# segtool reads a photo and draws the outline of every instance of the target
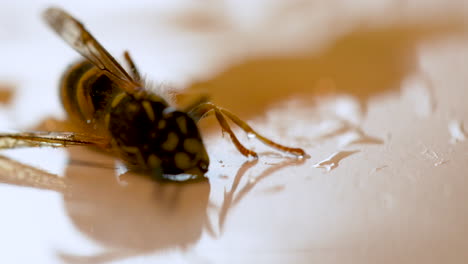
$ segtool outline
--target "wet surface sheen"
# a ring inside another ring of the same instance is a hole
[[[297,1],[285,4],[252,2],[249,7],[238,4],[173,9],[138,1],[128,6],[114,6],[102,14],[95,13],[106,3],[69,4],[64,7],[83,21],[91,31],[119,60],[124,49],[129,49],[141,71],[162,84],[152,87],[157,90],[172,85],[177,89],[185,88],[188,96],[207,93],[215,103],[236,113],[258,131],[285,145],[304,148],[310,158],[299,159],[274,151],[238,130],[234,130],[244,144],[259,153],[259,160],[248,160],[237,152],[227,136],[223,137],[213,116],[201,121],[200,126],[211,162],[206,180],[189,183],[162,182],[129,172],[111,157],[87,148],[2,150],[0,154],[0,249],[0,263],[185,263],[312,263],[461,263],[466,260],[468,209],[465,205],[467,178],[468,89],[468,44],[461,21],[468,13],[460,0],[443,3],[428,1],[405,6],[394,0],[391,8],[382,1],[325,3]],[[0,105],[0,124],[2,132],[51,126],[45,119],[64,117],[58,98],[58,80],[65,67],[77,56],[41,24],[39,15],[46,3],[34,2],[19,17],[8,15],[24,9],[14,4],[0,4],[0,40],[0,89],[13,82],[14,89]]]

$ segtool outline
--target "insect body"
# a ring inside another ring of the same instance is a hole
[[[302,158],[306,154],[302,149],[286,147],[276,143],[254,131],[250,126],[229,111],[204,100],[181,111],[174,108],[163,98],[145,89],[138,70],[128,52],[124,53],[125,59],[130,69],[129,73],[112,57],[84,27],[81,23],[63,10],[56,8],[49,8],[44,13],[44,18],[54,31],[73,48],[81,54],[85,59],[73,65],[65,72],[60,85],[61,100],[71,122],[80,129],[81,133],[63,132],[40,132],[9,134],[0,134],[0,147],[6,148],[28,146],[53,146],[84,145],[94,146],[109,152],[121,158],[130,168],[147,172],[156,177],[181,174],[200,176],[208,171],[209,159],[198,129],[196,123],[210,112],[214,112],[216,117],[224,132],[229,134],[235,146],[243,155],[257,157],[255,152],[244,147],[232,131],[225,117],[229,119],[250,135],[272,147]]]
[[[132,167],[140,170],[153,171],[157,174],[175,174],[187,173],[197,175],[203,175],[208,169],[209,159],[194,120],[185,113],[171,108],[163,98],[147,93],[131,94],[121,89],[107,74],[88,61],[82,61],[72,66],[64,75],[61,86],[61,98],[65,108],[73,124],[83,128],[85,132],[103,136],[108,142],[112,152],[119,156]]]

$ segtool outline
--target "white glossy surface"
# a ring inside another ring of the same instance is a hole
[[[212,95],[214,101],[245,118],[259,131],[285,144],[304,147],[311,158],[301,161],[280,155],[238,133],[242,141],[263,155],[258,161],[249,162],[237,152],[227,138],[222,138],[214,121],[203,121],[202,127],[211,162],[207,181],[193,184],[162,184],[137,175],[124,174],[117,179],[114,159],[84,148],[7,150],[0,155],[0,263],[377,263],[464,263],[467,259],[468,208],[465,204],[468,172],[467,136],[468,126],[468,42],[465,18],[468,14],[467,1],[227,1],[207,3],[186,0],[154,4],[147,0],[125,5],[91,1],[59,4],[81,19],[116,57],[127,47],[149,78],[196,93],[205,92]],[[0,86],[16,85],[11,102],[0,106],[0,131],[32,128],[48,117],[64,118],[57,95],[57,81],[62,71],[77,55],[46,28],[38,15],[49,3],[41,1],[0,2]]]

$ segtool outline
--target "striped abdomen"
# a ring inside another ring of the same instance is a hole
[[[105,74],[88,61],[84,60],[72,65],[64,74],[60,86],[60,95],[62,103],[68,115],[69,120],[71,120],[76,127],[81,128],[86,131],[93,130],[97,133],[102,133],[104,117],[109,108],[109,105],[112,99],[120,90]]]

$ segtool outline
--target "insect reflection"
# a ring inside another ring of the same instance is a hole
[[[64,210],[77,230],[103,246],[103,250],[92,255],[83,255],[72,252],[57,251],[58,256],[67,263],[103,263],[172,249],[185,250],[196,244],[205,232],[215,239],[222,237],[225,221],[233,207],[240,203],[253,188],[268,176],[287,166],[297,165],[305,160],[291,159],[268,167],[257,175],[256,180],[241,186],[240,182],[245,176],[258,162],[257,160],[245,162],[238,170],[233,180],[230,192],[219,202],[210,200],[211,185],[207,180],[186,184],[156,181],[129,173],[123,176],[128,185],[122,186],[116,182],[114,172],[108,165],[113,164],[113,158],[85,148],[73,148],[71,152],[71,162],[67,167],[64,177],[60,177],[12,160],[0,155],[0,183],[58,191],[63,197]],[[87,167],[88,174],[82,174],[83,164]],[[222,206],[209,206],[214,202]],[[100,160],[91,167],[93,160]],[[79,162],[82,158],[84,162]]]
[[[0,148],[33,147],[47,146],[62,147],[73,145],[93,146],[122,159],[130,169],[144,172],[156,178],[163,178],[175,180],[181,180],[203,176],[207,172],[209,165],[209,158],[196,123],[210,112],[214,114],[223,131],[229,135],[235,147],[244,156],[257,158],[257,153],[243,146],[233,132],[227,120],[231,121],[252,137],[275,149],[303,158],[306,154],[302,149],[283,146],[257,133],[250,126],[228,110],[219,107],[203,98],[183,109],[177,110],[165,94],[154,94],[147,87],[129,53],[125,51],[124,55],[129,71],[125,70],[109,53],[85,28],[80,22],[65,11],[58,8],[48,8],[43,15],[46,22],[62,39],[85,58],[76,63],[64,72],[60,87],[61,100],[71,122],[75,127],[74,132],[35,132],[11,134],[0,134]]]
[[[248,171],[258,163],[258,160],[251,161],[247,161],[241,166],[236,174],[229,192],[225,191],[224,195],[224,199],[220,210],[218,223],[219,225],[219,231],[223,232],[226,219],[229,211],[241,201],[258,183],[272,174],[286,167],[291,166],[296,166],[300,165],[304,163],[304,159],[294,159],[288,158],[284,161],[273,165],[251,180],[248,180],[241,189],[238,189],[241,181],[245,176]]]
[[[55,191],[62,195],[63,203],[63,214],[69,217],[70,221],[73,225],[73,230],[77,230],[93,241],[99,243],[103,250],[90,255],[83,255],[77,252],[57,249],[57,255],[66,263],[105,263],[113,261],[170,249],[184,250],[197,242],[204,232],[213,233],[207,214],[211,186],[207,179],[195,182],[185,182],[155,181],[149,178],[130,173],[121,176],[127,182],[126,186],[120,185],[115,178],[115,171],[110,165],[114,164],[114,158],[86,148],[72,148],[70,152],[72,161],[67,167],[63,178],[15,161],[0,155],[0,182],[14,185]],[[70,239],[70,234],[65,234],[65,239]],[[85,167],[87,173],[82,173]],[[80,160],[86,161],[81,164]],[[92,161],[96,161],[92,166]]]

